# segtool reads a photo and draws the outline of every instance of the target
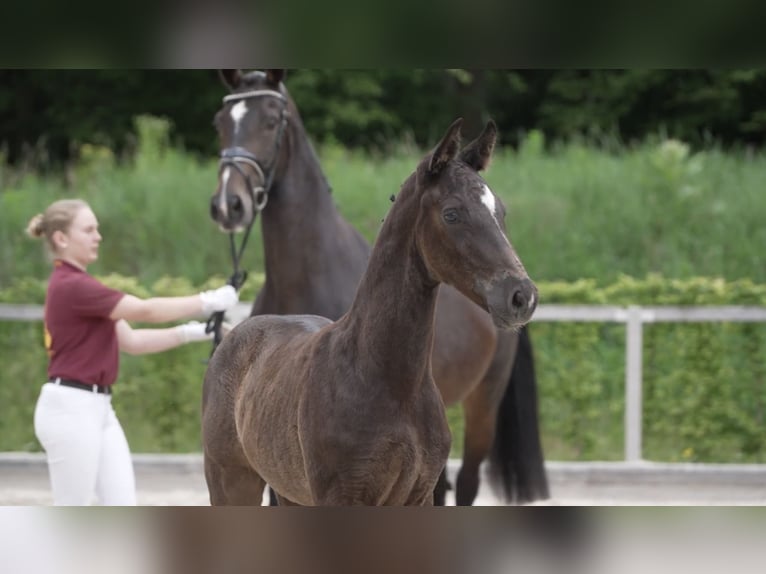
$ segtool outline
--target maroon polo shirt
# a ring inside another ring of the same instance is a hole
[[[115,324],[108,316],[125,294],[107,287],[84,271],[64,261],[55,260],[46,295],[44,319],[45,327],[45,343],[49,356],[48,374],[50,378],[60,377],[64,379],[71,379],[90,384],[111,385],[116,380],[119,366],[119,348]]]

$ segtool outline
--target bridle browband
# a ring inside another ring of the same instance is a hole
[[[239,269],[240,261],[257,215],[265,208],[272,186],[277,161],[288,117],[287,104],[287,96],[276,90],[261,89],[227,95],[222,99],[224,103],[262,97],[274,97],[282,102],[279,126],[274,144],[272,164],[264,168],[255,154],[240,146],[234,146],[221,150],[219,165],[219,179],[224,167],[232,167],[244,180],[251,197],[253,209],[253,216],[245,231],[240,247],[236,248],[233,232],[229,234],[230,251],[234,270],[228,282],[239,291],[247,277],[247,273]],[[214,312],[207,322],[206,333],[214,332],[213,353],[222,339],[221,328],[224,312]],[[254,184],[249,174],[243,169],[242,164],[250,166],[258,175],[263,186]]]

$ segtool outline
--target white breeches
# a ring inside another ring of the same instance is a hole
[[[36,436],[46,451],[54,505],[88,505],[92,503],[94,494],[102,505],[136,505],[135,479],[130,450],[124,432],[111,405],[111,395],[93,393],[89,391],[46,383],[42,388],[34,414],[34,424]]]

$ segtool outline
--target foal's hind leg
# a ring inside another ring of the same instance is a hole
[[[265,487],[265,481],[254,471],[250,467],[234,466],[223,466],[205,458],[204,470],[210,496],[211,505],[216,506],[228,505],[247,506],[258,506],[262,505],[263,492]]]

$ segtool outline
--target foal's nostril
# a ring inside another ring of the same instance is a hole
[[[521,308],[526,305],[527,300],[523,293],[521,289],[517,289],[512,295],[511,304],[513,308],[517,309]]]

